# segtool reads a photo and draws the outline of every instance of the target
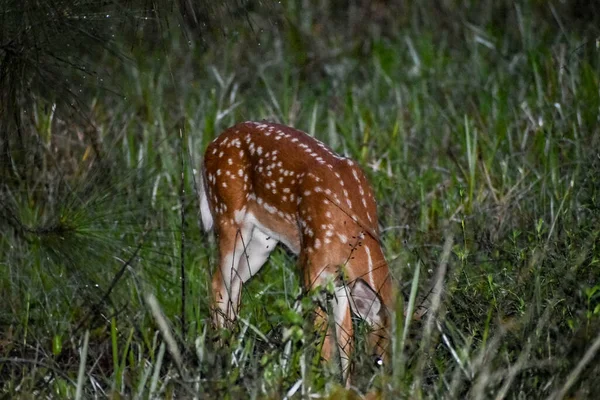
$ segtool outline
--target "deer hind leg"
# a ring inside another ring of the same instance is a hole
[[[218,328],[222,328],[228,326],[236,318],[238,310],[241,284],[238,274],[239,264],[243,254],[247,245],[251,241],[252,225],[232,223],[225,221],[219,225],[218,231],[219,243],[219,265],[213,277],[212,283],[213,295],[213,324]]]
[[[250,241],[247,243],[239,261],[235,276],[232,277],[233,281],[231,286],[235,288],[231,293],[230,301],[239,309],[241,298],[241,293],[243,285],[259,271],[265,263],[271,253],[277,245],[278,241],[266,234],[258,228],[254,226]]]

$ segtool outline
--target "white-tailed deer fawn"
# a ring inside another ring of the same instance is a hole
[[[388,343],[389,311],[392,306],[392,287],[387,264],[379,242],[376,203],[369,183],[356,163],[335,153],[322,143],[305,133],[283,125],[263,122],[245,122],[232,127],[220,134],[207,148],[204,159],[201,199],[201,217],[206,231],[215,228],[218,239],[219,265],[213,277],[213,322],[218,327],[225,327],[235,319],[240,305],[242,285],[258,272],[279,241],[298,256],[305,289],[310,289],[334,281],[335,292],[330,304],[335,322],[335,332],[328,330],[321,352],[324,359],[330,360],[337,343],[344,377],[348,376],[350,355],[353,348],[353,331],[351,312],[366,320],[372,327],[370,339],[376,355],[384,357]],[[321,329],[327,329],[327,311],[318,308],[315,325]]]

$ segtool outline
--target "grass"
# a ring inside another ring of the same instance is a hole
[[[592,398],[598,389],[600,330],[600,135],[598,117],[600,111],[598,31],[535,2],[522,2],[507,10],[513,24],[501,24],[485,11],[456,7],[436,31],[436,9],[410,6],[399,29],[381,35],[375,25],[351,39],[329,31],[315,12],[286,6],[287,25],[277,31],[260,29],[252,35],[203,50],[175,35],[155,49],[140,48],[129,63],[105,62],[119,97],[103,89],[85,94],[86,116],[96,129],[84,132],[66,116],[40,104],[31,120],[31,152],[21,156],[26,174],[1,186],[0,291],[4,304],[0,312],[0,391],[3,397],[125,398],[186,397],[268,398],[348,395],[335,373],[318,361],[318,338],[309,323],[314,296],[301,291],[293,257],[280,248],[265,267],[244,289],[242,316],[234,331],[215,333],[207,320],[211,272],[217,259],[213,239],[199,230],[195,182],[204,147],[223,129],[241,120],[264,118],[290,124],[312,134],[360,162],[377,193],[383,245],[395,279],[408,300],[430,293],[434,318],[417,323],[395,318],[392,370],[385,373],[372,367],[365,352],[357,351],[355,386],[363,393],[379,388],[385,398],[542,398]]]

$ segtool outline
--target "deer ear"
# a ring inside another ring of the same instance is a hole
[[[383,305],[379,296],[363,279],[357,279],[351,289],[352,300],[351,304],[353,305],[354,312],[367,321],[371,322],[380,321],[380,316],[379,314],[382,309]]]

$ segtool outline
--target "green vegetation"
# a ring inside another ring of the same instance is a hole
[[[584,2],[534,1],[455,1],[436,3],[374,1],[343,8],[333,1],[290,2],[249,13],[250,21],[232,18],[229,29],[203,33],[204,42],[178,30],[175,16],[148,43],[140,39],[133,47],[122,37],[123,60],[110,55],[80,58],[97,72],[75,71],[70,90],[78,102],[63,104],[58,93],[37,96],[19,111],[21,123],[4,137],[0,185],[0,393],[2,398],[187,398],[304,398],[315,393],[352,396],[341,387],[335,369],[319,364],[318,338],[309,327],[314,295],[302,293],[293,257],[283,249],[276,250],[265,268],[244,288],[242,317],[231,332],[214,332],[209,321],[210,276],[216,260],[214,240],[200,229],[195,180],[204,148],[220,131],[239,121],[268,118],[309,132],[362,164],[376,191],[384,247],[395,280],[408,299],[413,281],[419,284],[418,300],[427,295],[431,317],[418,322],[396,318],[391,372],[377,371],[359,341],[353,384],[363,393],[380,388],[385,398],[592,398],[600,389],[600,33],[597,8]]]

